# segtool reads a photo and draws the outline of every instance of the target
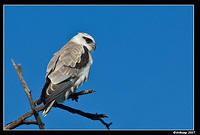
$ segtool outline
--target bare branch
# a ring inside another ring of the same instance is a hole
[[[38,125],[38,122],[33,120],[25,120],[21,123],[24,124],[28,125],[33,124]],[[43,124],[44,126],[44,123]]]
[[[90,119],[93,120],[98,120],[108,128],[106,129],[111,129],[109,128],[112,123],[110,123],[108,124],[103,121],[102,118],[104,118],[109,117],[107,115],[103,114],[99,114],[95,113],[97,114],[86,113],[80,110],[75,109],[64,105],[62,104],[55,104],[54,107],[58,107],[58,108],[66,110],[72,113],[78,114],[85,117]]]
[[[89,89],[90,90],[85,90],[75,93],[68,97],[70,97],[74,95],[78,95],[76,96],[88,94],[96,92],[95,90]]]
[[[26,119],[30,117],[34,114],[33,110],[32,110],[28,112],[23,115],[16,120],[7,124],[5,127],[5,129],[13,129],[19,126],[19,124],[20,126],[22,122]],[[37,108],[34,109],[38,112],[43,110],[44,108],[43,104],[42,106],[41,106]]]
[[[44,129],[44,126],[41,120],[39,114],[38,116],[38,112],[35,110],[35,106],[31,95],[31,92],[28,87],[22,75],[21,68],[21,64],[17,64],[19,65],[17,67],[13,59],[11,59],[13,65],[20,79],[20,81],[24,89],[27,96],[32,110],[33,110],[35,118],[38,123],[40,129]]]

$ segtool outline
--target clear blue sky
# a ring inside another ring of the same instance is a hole
[[[86,32],[93,36],[96,41],[96,51],[92,53],[94,62],[92,65],[89,80],[78,90],[95,89],[96,93],[79,97],[79,103],[70,100],[63,103],[66,105],[86,112],[95,113],[104,113],[111,116],[104,121],[108,122],[112,121],[111,129],[193,129],[193,6],[96,6],[4,6],[4,123],[8,123],[16,119],[31,109],[27,98],[11,62],[12,57],[17,64],[22,64],[22,71],[24,78],[32,92],[32,95],[35,101],[40,95],[45,81],[45,74],[47,65],[53,54],[57,51],[74,36],[79,32]],[[45,118],[40,114],[46,129],[106,129],[99,121],[93,121],[84,117],[56,108],[53,108]],[[25,125],[16,129],[38,129],[37,125]]]

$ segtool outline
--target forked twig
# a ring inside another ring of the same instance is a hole
[[[21,68],[21,64],[17,64],[19,65],[17,67],[13,59],[11,59],[13,65],[19,77],[21,83],[27,96],[32,110],[33,110],[35,118],[38,124],[40,129],[44,129],[44,126],[42,121],[39,115],[38,114],[38,113],[35,109],[34,101],[33,100],[31,94],[31,92],[28,87],[22,75]]]

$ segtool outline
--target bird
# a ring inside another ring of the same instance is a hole
[[[90,69],[93,62],[93,61],[91,53],[92,51],[96,50],[96,45],[95,41],[93,37],[87,33],[80,33],[80,32],[76,35],[57,52],[55,53],[49,62],[46,70],[45,83],[41,93],[41,101],[44,105],[44,109],[42,115],[45,117],[51,109],[52,108],[54,104],[58,103],[63,102],[68,99],[71,94],[75,93],[76,89],[83,84],[83,82],[87,81],[89,76]]]

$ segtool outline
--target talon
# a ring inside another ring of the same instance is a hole
[[[77,103],[78,101],[78,96],[77,95],[73,95],[72,98],[72,102],[74,99]]]

